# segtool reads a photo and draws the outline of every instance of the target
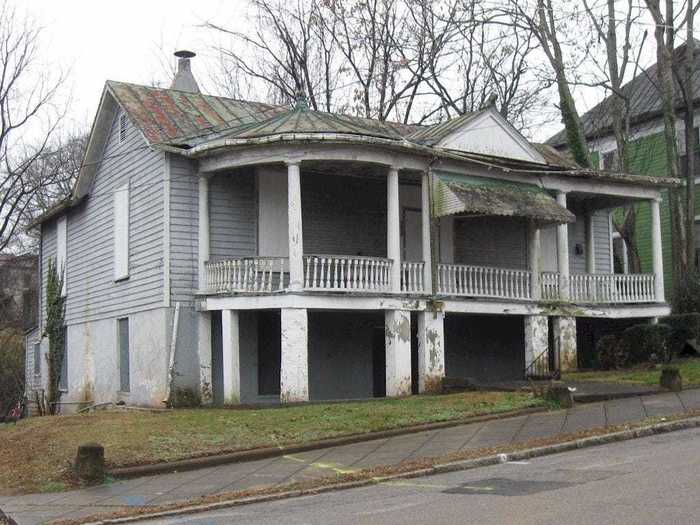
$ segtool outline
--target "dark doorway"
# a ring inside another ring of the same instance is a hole
[[[259,311],[257,316],[258,322],[258,395],[280,395],[281,345],[281,315],[279,310],[274,311]]]
[[[373,330],[372,351],[373,381],[373,397],[386,397],[386,367],[385,344],[385,332],[383,327],[378,327]]]
[[[410,343],[411,355],[411,386],[412,394],[416,396],[419,392],[418,375],[418,329],[417,324],[418,316],[417,312],[410,312],[411,322],[411,339]]]
[[[222,344],[221,315],[221,311],[212,311],[211,316],[211,353],[212,351],[211,360],[212,390],[213,400],[214,404],[219,405],[223,404],[224,399],[223,378],[223,348]]]

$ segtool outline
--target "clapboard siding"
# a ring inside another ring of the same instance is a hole
[[[609,216],[607,211],[601,210],[594,213],[593,220],[594,242],[596,273],[611,273],[610,258]],[[584,216],[578,216],[576,222],[569,225],[569,264],[571,273],[586,273],[586,243],[585,220]],[[583,248],[580,254],[576,254],[576,244]]]
[[[46,313],[45,307],[46,303],[46,285],[48,277],[48,271],[49,261],[53,260],[55,263],[57,251],[57,232],[56,221],[46,223],[42,224],[41,231],[41,258],[40,262],[41,268],[40,313],[39,317],[40,321],[39,327],[42,328],[45,326]]]
[[[196,290],[198,280],[197,273],[198,247],[198,182],[195,163],[185,158],[177,155],[169,155],[170,169],[170,275],[171,297],[173,302],[178,301],[186,303],[193,301],[193,295]]]
[[[528,264],[527,253],[527,233],[525,221],[507,218],[489,217],[469,217],[455,220],[455,264],[480,265],[514,269],[526,269]]]
[[[70,324],[127,314],[163,305],[164,155],[149,148],[138,130],[129,124],[125,140],[119,143],[118,114],[112,124],[111,132],[105,147],[103,159],[96,174],[89,196],[83,204],[68,213],[67,256],[67,284],[66,323]],[[114,190],[129,182],[129,278],[119,282],[114,282]]]
[[[215,261],[225,259],[248,256],[253,256],[257,254],[257,242],[256,233],[257,229],[255,183],[254,171],[242,171],[234,173],[217,175],[211,179],[209,184],[210,230],[210,260]]]
[[[386,180],[377,179],[307,173],[303,173],[301,181],[304,253],[311,254],[361,255],[385,257],[387,245],[386,236],[387,231],[386,218]]]

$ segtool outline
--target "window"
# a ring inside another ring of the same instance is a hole
[[[64,392],[68,392],[68,362],[67,339],[67,329],[65,326],[63,329],[63,358],[59,381],[59,389]]]
[[[39,342],[35,342],[33,346],[33,359],[34,375],[41,375],[41,346]]]
[[[125,392],[130,392],[130,370],[129,327],[128,318],[117,319],[117,341],[119,353],[120,388],[120,391]]]
[[[114,197],[114,279],[117,280],[128,278],[129,274],[129,185],[128,182],[115,190]]]
[[[67,217],[64,215],[57,220],[57,240],[56,257],[57,271],[63,275],[63,280],[62,295],[65,296],[66,294],[67,281],[66,276],[67,275],[66,268],[67,242]]]
[[[121,113],[119,117],[119,143],[121,144],[126,140],[128,127],[128,118],[125,113]]]

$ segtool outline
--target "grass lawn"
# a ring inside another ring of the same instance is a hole
[[[582,381],[605,382],[631,384],[658,385],[660,377],[662,365],[658,365],[655,369],[628,369],[604,371],[597,371],[565,373],[562,379],[566,381]],[[670,364],[678,367],[680,371],[684,386],[700,386],[700,358],[693,358],[689,359],[677,360]]]
[[[13,425],[0,425],[0,494],[23,492],[60,490],[67,488],[64,475],[80,443],[98,442],[104,445],[108,466],[121,466],[152,463],[283,444],[296,444],[324,438],[383,430],[424,423],[454,420],[477,415],[497,413],[536,406],[545,406],[546,402],[527,393],[485,392],[468,392],[440,396],[415,396],[402,399],[385,399],[363,402],[298,405],[291,407],[248,410],[218,409],[182,409],[158,413],[146,412],[102,412],[80,415],[30,418]]]

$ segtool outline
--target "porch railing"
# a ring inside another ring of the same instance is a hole
[[[437,289],[439,294],[512,299],[521,299],[525,300],[531,298],[531,272],[526,270],[506,269],[482,266],[443,264],[439,264],[437,270]]]
[[[411,262],[403,261],[401,264],[401,292],[423,292],[425,288],[424,285],[424,272],[425,262]]]
[[[569,283],[571,301],[577,302],[600,303],[634,303],[651,302],[655,301],[654,274],[571,274]]]
[[[374,257],[353,256],[317,255],[305,255],[304,260],[304,288],[314,290],[353,291],[389,291],[391,287],[391,269],[394,262],[390,259]]]
[[[556,272],[541,272],[540,277],[541,299],[547,301],[554,301],[560,299],[560,289],[559,274]]]
[[[213,293],[236,292],[269,292],[282,290],[287,287],[289,279],[287,271],[288,259],[276,257],[246,257],[205,263],[207,290]]]

